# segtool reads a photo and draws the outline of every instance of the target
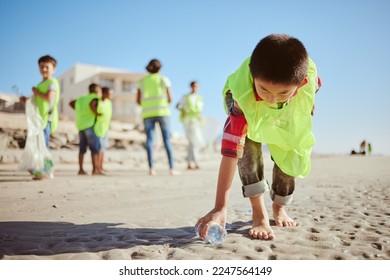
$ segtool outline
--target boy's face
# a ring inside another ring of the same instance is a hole
[[[263,100],[268,103],[273,104],[275,104],[281,102],[285,102],[289,100],[295,93],[298,90],[299,86],[295,85],[274,84],[257,78],[258,79],[254,79],[254,83],[257,95]]]
[[[198,87],[198,83],[195,83],[191,85],[191,87],[193,92],[197,92]]]
[[[111,89],[106,92],[102,93],[102,97],[105,98],[112,99],[113,95],[113,90]]]
[[[42,76],[44,80],[51,78],[51,77],[55,72],[56,69],[52,63],[48,62],[41,62],[39,65],[40,73]]]

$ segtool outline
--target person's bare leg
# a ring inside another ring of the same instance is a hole
[[[79,170],[78,175],[87,175],[87,173],[83,168],[84,154],[79,154]]]
[[[293,219],[289,217],[286,211],[286,205],[291,203],[292,197],[295,187],[295,178],[286,174],[274,163],[273,174],[273,180],[272,187],[273,195],[271,195],[273,202],[272,208],[273,210],[273,215],[275,222],[276,226],[285,227],[290,227],[298,225]]]
[[[99,152],[98,155],[97,164],[98,168],[97,169],[101,170],[102,168],[102,152]]]
[[[253,222],[252,227],[248,233],[251,237],[256,239],[271,240],[275,238],[274,233],[270,225],[269,220],[268,214],[265,206],[264,199],[264,193],[256,197],[251,197],[250,200],[252,206],[252,210]]]
[[[273,211],[273,215],[275,222],[276,226],[285,227],[290,227],[297,226],[297,222],[288,216],[285,206],[274,202],[273,203],[272,207]]]
[[[92,161],[93,169],[92,174],[95,175],[104,175],[104,173],[100,170],[99,161],[99,153],[95,154],[93,154],[92,157]]]
[[[103,168],[104,158],[104,152],[101,152],[100,155],[100,170],[103,172],[109,172]]]

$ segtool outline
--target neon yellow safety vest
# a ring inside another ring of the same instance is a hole
[[[93,126],[95,126],[94,125],[96,121],[96,116],[90,107],[91,100],[98,99],[99,102],[100,97],[95,93],[90,93],[88,94],[80,97],[76,99],[75,105],[76,121],[76,126],[79,131],[81,131]]]
[[[97,136],[101,138],[106,136],[107,132],[109,128],[112,115],[112,103],[110,99],[106,98],[104,101],[100,100],[98,104],[97,110],[101,115],[97,116],[96,122],[94,127],[94,131]]]
[[[167,87],[164,80],[163,76],[157,73],[153,74],[150,74],[138,82],[138,86],[141,92],[141,97],[142,117],[145,118],[165,116],[169,116],[171,114],[168,100],[167,91]]]
[[[203,107],[203,98],[197,94],[194,94],[190,93],[185,96],[185,102],[183,105],[182,109],[183,113],[181,116],[180,120],[182,121],[186,118],[195,118],[199,119],[201,118],[201,114]]]
[[[312,118],[311,113],[314,102],[314,98],[317,87],[317,73],[316,66],[310,58],[307,77],[308,83],[299,89],[297,94],[286,105],[279,109],[269,107],[265,102],[260,101],[256,101],[253,86],[253,79],[249,67],[249,57],[240,67],[236,72],[229,76],[223,92],[224,96],[229,88],[236,102],[237,102],[244,114],[248,124],[248,132],[247,137],[256,142],[267,144],[273,159],[276,164],[284,173],[294,177],[304,177],[310,172],[310,155],[315,141],[312,131]]]
[[[50,117],[51,125],[50,124],[51,129],[51,134],[57,130],[58,126],[58,120],[59,116],[58,111],[58,104],[60,96],[60,86],[57,79],[53,77],[53,78],[49,79],[38,84],[36,87],[39,92],[43,94],[47,94],[50,87],[54,84],[55,88],[55,95],[53,105],[51,112],[50,111],[50,102],[47,101],[38,96],[35,97],[35,102],[41,116],[44,128],[46,127]]]

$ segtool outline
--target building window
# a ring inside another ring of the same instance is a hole
[[[114,79],[105,78],[101,78],[100,81],[100,86],[103,87],[108,87],[112,89],[114,89]]]

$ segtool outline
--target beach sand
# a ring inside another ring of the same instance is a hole
[[[297,179],[294,201],[288,208],[289,214],[299,223],[295,228],[282,228],[273,226],[277,239],[271,241],[253,240],[247,234],[251,224],[251,213],[249,200],[242,197],[239,176],[235,176],[230,197],[227,224],[228,235],[223,245],[213,246],[195,237],[194,228],[195,221],[213,208],[220,155],[215,152],[203,153],[200,170],[187,170],[183,150],[175,154],[177,169],[183,173],[178,176],[169,176],[164,150],[156,154],[157,176],[147,176],[146,152],[141,149],[106,151],[106,168],[110,173],[106,176],[77,176],[77,151],[62,150],[53,152],[56,166],[55,178],[35,182],[27,172],[17,170],[18,165],[14,163],[0,165],[0,259],[33,260],[37,259],[54,260],[96,260],[103,259],[124,260],[137,259],[160,260],[262,259],[305,260],[375,260],[390,259],[390,157],[385,156],[313,155],[311,175],[304,179]],[[271,181],[272,162],[268,154],[264,156],[266,178]],[[267,193],[266,202],[271,217],[271,201]],[[18,156],[19,151],[8,151],[7,157]],[[85,168],[90,171],[90,162],[85,162]]]

